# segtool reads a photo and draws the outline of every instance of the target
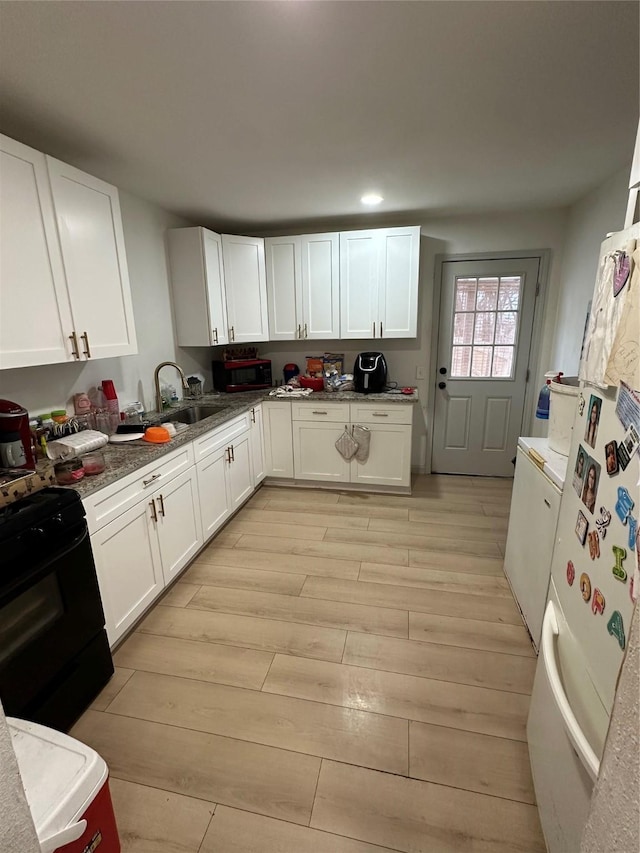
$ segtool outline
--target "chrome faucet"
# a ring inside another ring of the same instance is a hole
[[[162,412],[163,410],[163,402],[159,384],[159,374],[161,369],[166,366],[172,366],[177,370],[181,378],[181,383],[184,390],[189,390],[189,386],[184,372],[179,365],[174,362],[166,361],[161,363],[155,368],[154,377],[155,390],[157,411]]]

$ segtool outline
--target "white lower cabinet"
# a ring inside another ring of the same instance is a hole
[[[262,404],[264,439],[264,464],[266,476],[281,478],[294,478],[292,419],[292,405],[290,401],[271,402],[267,401]]]
[[[234,440],[230,448],[231,452],[227,472],[229,483],[229,492],[231,503],[231,513],[239,508],[249,497],[254,490],[254,486],[251,459],[251,434],[248,432]]]
[[[159,542],[163,576],[165,584],[169,583],[187,564],[203,544],[202,528],[199,510],[198,487],[195,469],[192,467],[155,492],[152,500],[155,505],[156,528]]]
[[[226,446],[214,452],[196,465],[200,506],[200,511],[204,541],[212,537],[231,514],[226,473],[226,468],[228,464],[228,452]]]
[[[265,478],[264,445],[263,412],[260,404],[250,410],[251,422],[251,456],[253,475],[253,480],[254,486],[258,484]]]
[[[294,475],[296,479],[325,481],[326,482],[349,482],[351,462],[344,459],[334,445],[345,429],[345,423],[309,421],[293,421],[293,447]]]
[[[383,485],[405,487],[410,486],[411,444],[411,425],[369,423],[363,424],[370,432],[370,452],[366,462],[360,463],[355,458],[350,461],[350,482],[368,485]]]

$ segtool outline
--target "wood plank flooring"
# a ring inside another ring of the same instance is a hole
[[[71,732],[97,749],[110,765],[113,798],[124,853],[426,853],[544,851],[529,769],[525,727],[536,659],[502,571],[512,481],[450,476],[416,477],[412,497],[263,487],[199,556],[115,652],[116,674]]]

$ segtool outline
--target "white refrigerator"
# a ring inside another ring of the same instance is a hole
[[[612,237],[603,244],[581,366],[581,384],[551,566],[551,577],[544,615],[540,647],[527,728],[532,773],[541,822],[549,853],[578,853],[591,795],[599,767],[636,597],[640,591],[638,528],[640,505],[640,458],[637,451],[640,428],[640,342],[627,312],[637,310],[640,268],[633,270],[633,254],[640,260],[634,241],[640,239],[640,225]],[[623,252],[631,262],[629,274],[621,285],[625,269],[616,277]],[[622,304],[606,304],[623,296]]]

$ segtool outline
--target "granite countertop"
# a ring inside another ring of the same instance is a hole
[[[217,405],[225,407],[222,411],[188,427],[165,444],[156,445],[139,440],[116,444],[110,443],[101,448],[106,464],[106,470],[101,474],[87,476],[69,488],[75,489],[81,498],[85,498],[180,447],[191,442],[264,401],[303,402],[308,401],[359,402],[408,404],[417,401],[417,395],[387,394],[383,393],[366,395],[355,392],[314,392],[306,397],[270,396],[269,391],[253,391],[233,394],[207,394],[197,400],[181,402],[181,406],[161,412],[150,412],[146,415],[150,421],[157,423],[171,418],[172,411],[177,412],[195,405],[210,406]]]

